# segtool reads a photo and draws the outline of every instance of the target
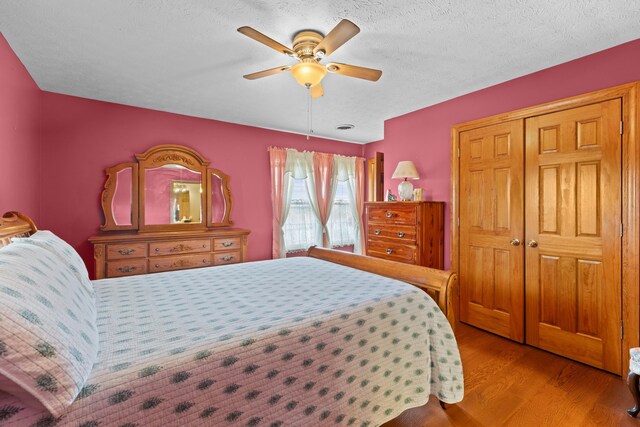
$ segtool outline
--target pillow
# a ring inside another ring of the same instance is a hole
[[[94,295],[82,285],[74,271],[52,252],[36,245],[16,242],[0,249],[0,377],[5,376],[3,390],[16,395],[29,395],[39,402],[55,417],[59,417],[77,396],[89,375],[97,357],[99,343],[96,322],[96,308]],[[19,389],[24,393],[15,393]]]
[[[39,230],[29,237],[23,238],[13,238],[11,242],[20,243],[24,243],[42,247],[56,254],[81,280],[84,285],[87,286],[89,291],[93,294],[93,287],[89,281],[89,275],[86,267],[82,259],[73,247],[50,231],[46,230]]]

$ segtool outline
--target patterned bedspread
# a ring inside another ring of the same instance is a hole
[[[459,402],[463,395],[462,368],[456,343],[448,322],[432,299],[415,287],[390,279],[316,259],[304,257],[95,281],[101,349],[95,366],[81,394],[62,418],[57,420],[0,393],[0,416],[5,408],[25,408],[10,419],[19,425],[126,426],[160,425],[257,426],[297,426],[334,425],[375,426],[393,418],[407,408],[424,404],[431,393],[446,403]]]

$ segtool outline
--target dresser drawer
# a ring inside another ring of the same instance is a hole
[[[406,263],[415,264],[417,260],[416,257],[417,251],[415,246],[389,242],[382,240],[369,240],[367,248],[367,255]]]
[[[152,242],[149,245],[149,256],[153,257],[165,255],[176,255],[201,252],[210,252],[211,244],[210,239],[199,239],[195,240],[184,240]]]
[[[385,224],[368,224],[368,239],[390,238],[407,243],[415,244],[416,240],[416,228],[413,226],[408,226],[394,225],[390,226]]]
[[[203,253],[203,254],[175,256],[167,257],[160,257],[154,258],[149,260],[149,272],[157,272],[177,270],[187,269],[199,267],[206,267],[211,265],[210,254],[208,253]]]
[[[141,258],[137,259],[120,260],[107,263],[106,271],[107,273],[107,277],[114,277],[129,276],[143,274],[147,273],[147,258]]]
[[[224,252],[216,253],[212,254],[213,265],[219,265],[232,264],[241,262],[241,255],[240,251],[235,251],[231,252]]]
[[[130,244],[121,244],[107,245],[106,256],[108,260],[113,260],[133,258],[141,258],[147,256],[147,243],[132,243]]]
[[[213,239],[214,243],[214,251],[219,251],[237,249],[241,247],[241,237],[232,237],[230,238],[217,238]]]
[[[412,225],[416,224],[416,206],[409,206],[405,205],[393,206],[391,203],[391,206],[368,206],[367,216],[368,222],[377,222],[391,224],[408,224]]]

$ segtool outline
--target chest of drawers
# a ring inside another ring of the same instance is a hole
[[[175,235],[165,232],[97,235],[89,239],[94,248],[95,268],[95,278],[99,279],[212,266],[243,262],[247,261],[247,238],[250,230],[231,228],[207,231],[181,232]]]
[[[444,202],[367,202],[365,205],[367,225],[366,240],[366,251],[367,255],[406,263],[442,269],[444,265]]]

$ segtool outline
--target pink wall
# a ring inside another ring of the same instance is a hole
[[[195,149],[211,162],[211,166],[220,169],[231,177],[230,183],[233,199],[232,218],[236,226],[250,229],[248,251],[250,260],[268,259],[271,253],[272,225],[269,164],[267,147],[271,145],[351,155],[362,155],[363,146],[359,145],[320,139],[306,140],[304,136],[114,104],[43,92],[42,139],[43,176],[42,199],[42,228],[50,229],[74,246],[80,253],[91,270],[93,266],[92,250],[87,238],[97,232],[101,220],[100,197],[104,182],[104,169],[117,163],[132,160],[135,153],[140,153],[157,144],[171,143],[184,145]]]
[[[41,92],[21,62],[0,33],[0,215],[9,210],[17,210],[30,216],[37,222],[40,217],[39,184],[40,174],[39,163],[40,159],[39,150],[40,146],[39,133]]]
[[[450,171],[451,127],[455,124],[617,85],[640,80],[640,39],[616,47],[456,98],[386,121],[384,140],[365,145],[365,154],[368,159],[377,151],[385,153],[385,190],[390,187],[396,195],[398,180],[391,180],[391,175],[400,160],[413,160],[421,176],[421,180],[413,182],[415,187],[425,188],[426,200],[450,201]],[[449,251],[449,212],[447,204],[445,231],[446,268],[450,266]]]

